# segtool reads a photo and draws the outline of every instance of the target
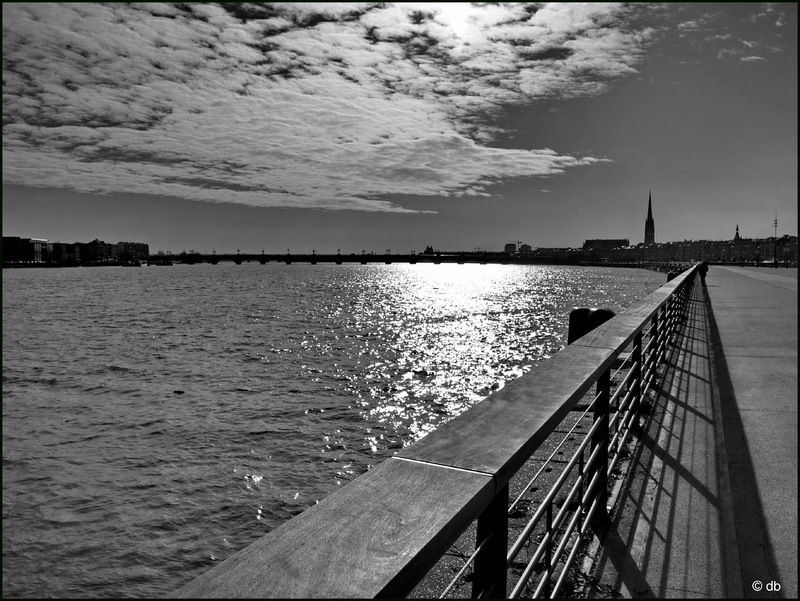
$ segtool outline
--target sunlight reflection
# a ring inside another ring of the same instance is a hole
[[[371,361],[366,366],[368,380],[377,383],[371,389],[370,418],[407,431],[406,443],[418,439],[503,385],[508,380],[522,375],[537,360],[560,345],[559,335],[549,323],[557,317],[553,306],[537,302],[535,292],[553,269],[495,265],[398,265],[386,269],[380,278],[373,277],[374,286],[363,305],[366,322],[372,312],[385,317],[376,334],[384,343],[390,341],[392,354],[390,361]],[[391,298],[392,307],[385,306]]]
[[[293,320],[310,321],[300,346],[310,381],[330,381],[329,391],[341,390],[350,407],[361,415],[364,424],[379,426],[383,433],[363,437],[363,453],[373,454],[375,447],[393,451],[415,441],[521,375],[562,348],[566,342],[566,324],[569,311],[576,305],[607,305],[616,311],[618,302],[642,297],[641,276],[628,276],[624,272],[572,267],[519,265],[397,264],[389,265],[356,265],[340,268],[319,292],[306,289],[308,307],[295,306]],[[344,436],[334,436],[325,441],[327,454],[342,445]],[[323,325],[319,326],[318,298],[328,299],[322,313]],[[312,366],[327,363],[333,370],[312,371]],[[306,391],[295,380],[292,390]]]

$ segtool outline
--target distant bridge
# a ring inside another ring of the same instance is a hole
[[[536,260],[531,257],[520,257],[499,253],[490,253],[406,254],[376,253],[326,254],[309,253],[299,254],[286,253],[282,254],[247,254],[243,253],[215,254],[188,253],[170,256],[150,257],[153,262],[167,258],[173,261],[188,264],[204,263],[215,264],[222,262],[233,262],[237,264],[278,262],[287,264],[296,263],[304,263],[315,264],[319,263],[356,264],[381,263],[385,264],[400,263],[518,263],[549,262],[543,259]]]
[[[149,264],[169,262],[188,264],[232,262],[238,265],[245,263],[256,263],[265,264],[271,262],[290,264],[294,263],[377,264],[405,263],[410,264],[424,263],[437,264],[501,264],[580,265],[626,267],[657,269],[667,271],[683,269],[684,264],[663,263],[621,262],[610,263],[606,261],[600,262],[585,261],[577,257],[558,257],[538,255],[524,255],[493,252],[423,253],[393,254],[389,253],[379,254],[374,253],[328,254],[307,253],[303,254],[267,254],[262,252],[261,254],[249,253],[183,253],[176,255],[153,255],[149,257]]]

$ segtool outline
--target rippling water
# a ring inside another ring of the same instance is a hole
[[[568,311],[574,306],[607,306],[618,311],[662,285],[664,274],[628,269],[494,265],[295,265],[269,264],[127,268],[29,269],[3,271],[3,596],[41,597],[144,597],[168,593],[465,409],[564,346]]]

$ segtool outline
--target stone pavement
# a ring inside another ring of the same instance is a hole
[[[646,598],[796,597],[797,593],[797,412],[797,311],[796,270],[779,274],[778,270],[711,267],[705,287],[696,284],[688,308],[687,320],[656,389],[653,412],[641,435],[639,448],[631,459],[630,476],[621,487],[612,520],[594,562],[594,583],[588,596]]]

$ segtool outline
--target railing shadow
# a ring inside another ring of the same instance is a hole
[[[739,563],[735,577],[741,587],[741,591],[731,591],[737,596],[752,598],[783,598],[782,592],[753,591],[752,584],[757,581],[764,582],[780,579],[775,552],[766,527],[766,519],[754,476],[754,468],[726,360],[722,348],[722,343],[710,299],[706,294],[705,304],[708,317],[709,335],[712,350],[710,359],[716,378],[720,425],[726,445],[726,462],[725,471],[730,483],[731,494],[728,502],[730,517],[727,526],[733,531]]]
[[[701,575],[691,559],[699,553],[719,555],[719,522],[720,500],[716,474],[717,427],[710,376],[712,367],[708,351],[710,340],[702,289],[696,288],[687,305],[685,327],[676,335],[675,344],[654,390],[654,408],[643,427],[639,444],[631,460],[630,477],[623,486],[617,506],[624,513],[610,523],[604,537],[604,548],[596,574],[614,574],[613,578],[602,581],[606,594],[624,590],[632,596],[645,598],[675,596],[676,589],[698,594],[721,590],[718,574]],[[696,590],[698,578],[705,581],[705,590]],[[701,527],[683,523],[686,519],[697,522]],[[690,513],[687,519],[687,501]],[[606,570],[608,562],[613,569]]]

